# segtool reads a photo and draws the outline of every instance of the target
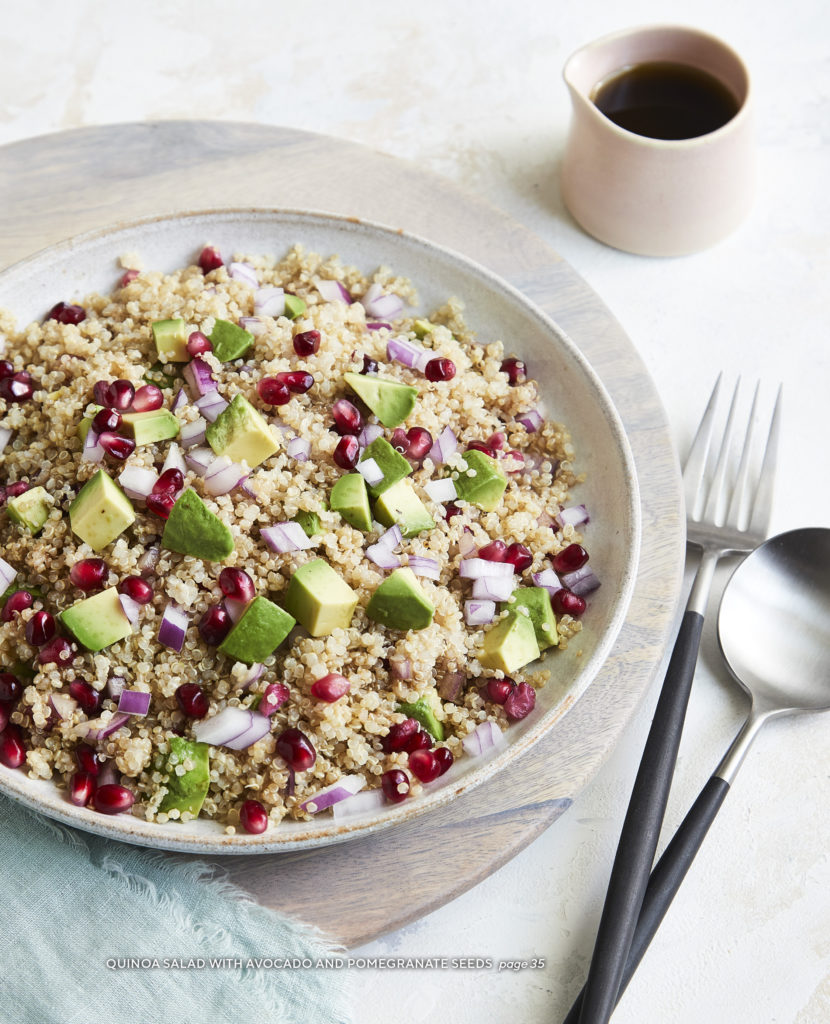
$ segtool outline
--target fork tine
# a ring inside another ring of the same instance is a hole
[[[767,535],[771,515],[781,418],[782,398],[783,387],[779,385],[758,484],[755,495],[749,528],[750,532],[763,536]]]
[[[726,425],[713,476],[704,508],[703,515],[704,519],[714,524],[722,523],[726,481],[729,469],[729,459],[735,420],[735,416],[741,381],[738,377],[733,394]]]
[[[745,513],[748,497],[749,488],[750,456],[757,423],[756,413],[761,382],[757,382],[755,389],[735,483],[728,509],[725,524],[738,530],[742,528],[747,517]]]
[[[719,374],[694,438],[683,471],[684,490],[687,514],[692,519],[698,518],[699,512],[698,505],[702,504],[702,487],[713,431],[715,415],[723,373]]]

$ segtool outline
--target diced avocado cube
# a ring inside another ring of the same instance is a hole
[[[322,532],[319,516],[314,512],[305,510],[301,510],[293,517],[293,521],[297,522],[302,528],[308,537],[312,537]]]
[[[413,471],[413,467],[405,457],[400,453],[384,438],[378,437],[367,446],[360,458],[361,462],[373,458],[383,473],[383,479],[375,485],[368,485],[369,492],[373,497],[377,497],[398,481],[410,475]]]
[[[421,319],[416,319],[413,323],[413,331],[419,339],[425,338],[427,334],[431,333],[435,326],[429,320]]]
[[[541,651],[558,644],[558,635],[555,618],[551,605],[550,596],[547,590],[541,587],[519,587],[512,593],[512,600],[501,605],[501,609],[520,613],[523,608],[532,622],[538,647]]]
[[[314,637],[328,635],[338,628],[348,628],[358,601],[358,596],[324,559],[315,559],[299,567],[294,573],[287,589],[284,604],[286,610]]]
[[[443,725],[436,716],[436,710],[440,705],[440,698],[434,689],[429,691],[412,703],[401,702],[397,706],[397,710],[418,721],[423,727],[428,732],[439,742],[443,741],[445,737]]]
[[[530,617],[519,612],[510,612],[486,633],[479,661],[483,667],[499,670],[509,675],[541,656]]]
[[[186,489],[173,505],[163,531],[161,547],[208,561],[223,561],[234,549],[232,534],[227,525],[212,512],[192,489]]]
[[[7,501],[8,516],[14,522],[24,527],[33,535],[38,534],[48,518],[54,500],[42,486],[37,486]]]
[[[370,600],[366,610],[367,617],[389,628],[402,631],[423,629],[431,624],[435,608],[422,589],[414,573],[408,568],[404,567],[394,571],[377,587]]]
[[[78,426],[77,433],[82,444],[84,444],[90,427],[95,416],[102,407],[97,405],[94,405],[90,414],[81,419]]]
[[[208,443],[217,455],[226,455],[234,462],[246,462],[249,467],[253,469],[276,452],[279,446],[271,427],[261,414],[251,405],[243,395],[237,393],[230,403],[206,429],[205,435]]]
[[[462,455],[467,467],[459,471],[455,484],[458,497],[475,505],[487,512],[493,511],[498,507],[507,484],[507,479],[496,460],[476,449],[471,449]]]
[[[149,444],[164,440],[175,438],[179,432],[179,423],[177,417],[167,409],[160,409],[137,413],[123,413],[122,417],[125,433],[133,437],[137,445]]]
[[[213,353],[221,362],[228,362],[241,358],[253,343],[254,339],[252,334],[235,324],[221,319],[217,319],[210,337],[213,348]]]
[[[303,299],[290,293],[285,293],[285,300],[284,315],[290,319],[295,319],[306,311],[307,305]]]
[[[293,617],[263,596],[257,596],[252,600],[219,647],[219,651],[236,660],[249,664],[264,662],[285,639],[297,623]]]
[[[60,613],[58,617],[63,624],[85,648],[93,652],[98,651],[132,634],[132,626],[123,609],[117,589],[113,587],[102,591],[90,597],[77,602]]]
[[[340,477],[335,484],[330,493],[330,509],[339,513],[342,518],[359,530],[368,531],[372,529],[372,520],[368,497],[367,487],[364,478],[358,473],[352,473]]]
[[[165,813],[175,810],[197,817],[209,789],[210,782],[209,767],[209,744],[195,741],[178,736],[171,736],[168,740],[170,751],[163,769],[169,775],[164,785],[168,788],[158,808],[158,812]],[[187,763],[191,764],[181,775],[177,773],[176,768]]]
[[[83,487],[69,508],[70,525],[73,532],[97,552],[105,547],[135,521],[135,513],[129,500],[118,485],[108,475],[104,470],[99,470]]]
[[[178,318],[152,322],[152,330],[157,351],[161,363],[178,362],[188,362],[191,357],[186,348],[188,336],[187,328],[183,319]]]
[[[404,422],[414,409],[418,393],[417,388],[380,376],[346,372],[343,379],[354,393],[358,395],[386,428],[394,428]]]
[[[377,520],[384,526],[400,525],[403,537],[412,537],[425,530],[431,529],[436,525],[427,509],[415,492],[411,480],[401,479],[381,494],[377,499],[374,507]]]

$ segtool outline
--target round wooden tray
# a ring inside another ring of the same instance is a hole
[[[545,830],[566,808],[610,752],[652,680],[668,638],[681,581],[685,539],[678,468],[664,414],[650,378],[629,339],[601,301],[566,263],[526,228],[447,181],[404,162],[345,141],[291,129],[239,123],[175,121],[119,125],[62,132],[0,147],[0,268],[71,235],[152,215],[222,207],[304,208],[371,220],[410,231],[465,254],[509,281],[558,322],[583,351],[606,386],[625,424],[638,468],[643,518],[643,541],[636,587],[627,618],[612,654],[587,693],[548,736],[496,778],[428,817],[360,840],[305,852],[268,856],[215,858],[215,863],[265,905],[301,918],[349,946],[360,944],[436,909],[488,876]]]

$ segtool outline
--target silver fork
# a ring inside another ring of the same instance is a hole
[[[641,914],[665,810],[699,650],[702,627],[716,565],[724,555],[748,553],[766,538],[769,527],[781,415],[781,391],[779,387],[759,471],[753,458],[759,391],[756,387],[736,471],[733,452],[740,380],[735,387],[721,443],[713,463],[711,450],[722,374],[716,383],[694,439],[684,469],[684,487],[687,510],[687,542],[701,549],[701,556],[648,735],[620,837],[586,984],[563,1024],[605,1024],[653,936],[686,870],[658,893],[650,886],[646,913]]]

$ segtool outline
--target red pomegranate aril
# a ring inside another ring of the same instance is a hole
[[[204,718],[209,710],[209,699],[200,686],[195,683],[186,683],[179,686],[175,692],[175,696],[180,709],[188,718],[199,719]]]
[[[97,381],[93,386],[93,398],[95,403],[102,406],[107,406],[109,397],[109,383],[105,381]]]
[[[169,493],[160,494],[152,493],[145,500],[145,504],[148,510],[162,519],[167,520],[175,502],[175,498],[173,494]]]
[[[179,493],[184,487],[184,477],[180,469],[174,467],[170,467],[161,474],[153,486],[152,493],[158,495],[162,495],[166,494],[175,495]]]
[[[50,613],[43,611],[36,611],[26,624],[25,635],[29,644],[35,647],[40,647],[47,643],[55,635],[56,629],[55,620]]]
[[[145,580],[138,576],[130,576],[121,581],[118,585],[118,592],[124,594],[140,605],[144,605],[152,601],[154,594],[152,586]]]
[[[27,372],[23,371],[0,380],[0,397],[11,403],[22,403],[31,399],[34,392],[34,385],[31,377]]]
[[[555,591],[551,598],[552,607],[555,613],[559,615],[569,615],[576,618],[583,614],[587,606],[586,602],[584,598],[563,587],[562,589]]]
[[[509,357],[503,361],[500,368],[502,372],[507,374],[510,385],[514,386],[525,383],[527,379],[527,371],[526,364],[520,359],[513,357]]]
[[[115,432],[121,427],[122,421],[122,416],[118,411],[108,408],[103,408],[97,412],[92,421],[92,428],[98,433],[108,431]]]
[[[401,802],[409,795],[410,787],[410,782],[408,777],[404,771],[400,769],[392,769],[383,773],[381,777],[381,783],[383,792],[387,801],[393,803]]]
[[[139,413],[157,410],[162,407],[164,399],[162,391],[157,385],[151,384],[146,384],[136,389],[132,404],[132,411]]]
[[[515,688],[516,684],[512,679],[506,677],[501,679],[491,678],[486,681],[482,688],[482,694],[485,698],[496,704],[503,705]]]
[[[474,440],[467,443],[466,448],[467,451],[474,450],[480,451],[492,458],[495,458],[495,454],[488,444],[482,441]]]
[[[15,592],[8,597],[0,613],[0,619],[4,622],[8,622],[12,620],[14,616],[22,611],[32,607],[34,599],[31,593],[25,590],[21,590]]]
[[[134,439],[120,435],[110,431],[105,431],[99,435],[99,443],[106,453],[120,461],[126,460],[132,454],[136,447],[136,443]]]
[[[492,451],[497,452],[502,450],[506,443],[506,433],[498,431],[491,435],[487,440],[486,444]]]
[[[69,787],[69,796],[70,802],[77,806],[83,807],[87,805],[94,795],[96,786],[94,776],[85,771],[78,771],[73,774],[70,780]]]
[[[514,473],[521,472],[524,467],[524,456],[519,450],[509,450],[504,454],[502,462],[502,468],[505,473]]]
[[[8,727],[12,707],[12,703],[0,703],[0,734]]]
[[[105,404],[109,407],[121,411],[128,411],[132,405],[135,395],[135,389],[132,383],[123,379],[119,379],[110,384],[107,395],[108,400]]]
[[[357,464],[360,449],[357,438],[353,435],[344,435],[340,440],[335,447],[333,455],[334,462],[341,468],[347,470],[352,469]]]
[[[330,673],[316,681],[311,687],[311,693],[315,698],[332,704],[349,692],[351,684],[345,677],[336,673]]]
[[[73,652],[69,641],[62,637],[56,636],[41,648],[37,657],[37,662],[42,665],[51,664],[55,664],[59,666],[67,666],[73,659]]]
[[[515,721],[525,718],[534,708],[536,699],[535,690],[527,682],[521,682],[510,693],[504,703],[504,709],[508,718]]]
[[[193,357],[212,351],[212,343],[208,337],[200,331],[194,331],[189,334],[186,346],[188,353]]]
[[[561,575],[576,571],[584,566],[587,562],[589,558],[588,552],[580,545],[576,543],[572,543],[552,557],[552,564],[555,572]]]
[[[454,517],[462,514],[462,509],[452,501],[445,506],[445,520],[449,521]]]
[[[11,673],[3,672],[0,675],[0,702],[9,703],[17,701],[20,697],[23,691],[23,687],[19,679]]]
[[[287,386],[290,391],[297,394],[302,394],[307,392],[312,386],[314,382],[313,374],[304,371],[288,371],[276,374],[276,379]]]
[[[332,415],[337,432],[342,435],[355,435],[359,433],[362,427],[362,416],[356,406],[347,399],[337,399],[332,408]]]
[[[448,747],[438,747],[433,752],[436,759],[439,765],[439,775],[443,775],[453,764],[454,758]]]
[[[390,443],[395,450],[400,454],[406,455],[409,447],[409,439],[406,432],[403,427],[398,427],[393,432]]]
[[[272,683],[267,686],[263,692],[258,708],[259,712],[268,717],[281,707],[288,699],[290,695],[290,690],[284,683]]]
[[[516,573],[522,573],[532,565],[533,561],[533,556],[530,550],[526,546],[519,543],[512,543],[507,548],[505,554],[504,561],[513,565]]]
[[[316,760],[316,750],[306,735],[296,728],[288,728],[277,737],[276,744],[276,751],[293,771],[305,771],[311,768]]]
[[[448,358],[435,358],[426,363],[424,373],[425,377],[432,382],[439,382],[448,381],[454,378],[456,374],[456,368],[454,363]]]
[[[3,359],[4,360],[0,360],[0,379],[5,379],[14,375],[14,367],[11,361]]]
[[[407,745],[419,730],[420,726],[417,720],[412,718],[407,718],[402,722],[393,724],[387,734],[382,741],[382,748],[384,752],[389,753],[402,751],[406,749]]]
[[[441,773],[440,765],[433,751],[425,749],[414,750],[409,756],[408,765],[410,770],[420,782],[425,784],[434,781]]]
[[[127,269],[119,280],[118,287],[123,288],[129,284],[139,276],[140,272],[136,269]]]
[[[94,777],[98,775],[100,766],[98,760],[96,752],[92,747],[86,744],[80,744],[75,751],[76,759],[79,766],[79,770]]]
[[[25,762],[26,753],[21,730],[17,725],[9,723],[0,736],[0,763],[10,768],[17,768]]]
[[[75,679],[70,682],[68,689],[69,695],[76,700],[81,709],[88,715],[93,713],[98,710],[101,700],[101,696],[88,682],[79,679]]]
[[[287,385],[273,377],[265,377],[260,380],[257,385],[257,391],[261,399],[268,404],[278,406],[286,405],[291,399],[291,393]]]
[[[93,804],[96,810],[102,813],[109,814],[121,813],[130,809],[135,801],[134,794],[125,787],[115,783],[110,783],[97,787],[93,796]]]
[[[432,747],[434,740],[430,732],[420,727],[409,740],[406,745],[405,750],[410,753],[419,749],[428,749]]]
[[[108,567],[103,559],[91,557],[76,561],[71,567],[69,575],[73,586],[84,591],[93,591],[103,588],[108,578]]]
[[[207,609],[200,619],[198,625],[198,630],[205,643],[211,646],[218,646],[225,639],[233,625],[229,613],[221,603]]]
[[[255,596],[255,585],[250,575],[244,570],[233,567],[225,567],[219,574],[219,585],[224,596],[239,601],[247,603],[253,600]]]
[[[204,274],[223,266],[224,264],[221,255],[215,247],[206,246],[201,252],[198,259],[198,264]]]
[[[6,498],[14,498],[19,496],[29,490],[29,485],[28,481],[17,481],[6,486]]]
[[[250,799],[242,803],[239,812],[240,823],[248,834],[260,834],[267,830],[269,821],[267,813],[263,805],[258,801]]]
[[[433,438],[429,431],[424,428],[415,426],[411,428],[406,432],[406,436],[408,443],[407,457],[413,460],[420,461],[427,455],[433,444]]]
[[[64,302],[59,302],[50,310],[47,319],[52,319],[66,325],[76,325],[82,322],[86,319],[86,312],[84,308],[78,305],[68,304]]]
[[[378,362],[369,356],[364,354],[363,359],[363,367],[359,372],[364,375],[369,374],[375,374],[378,372],[379,366]]]
[[[315,330],[310,330],[297,333],[293,339],[293,346],[297,355],[301,357],[307,357],[314,354],[319,350],[321,337],[319,331]]]
[[[494,540],[485,545],[477,552],[477,556],[484,560],[494,562],[503,562],[506,560],[507,546],[503,540]]]

